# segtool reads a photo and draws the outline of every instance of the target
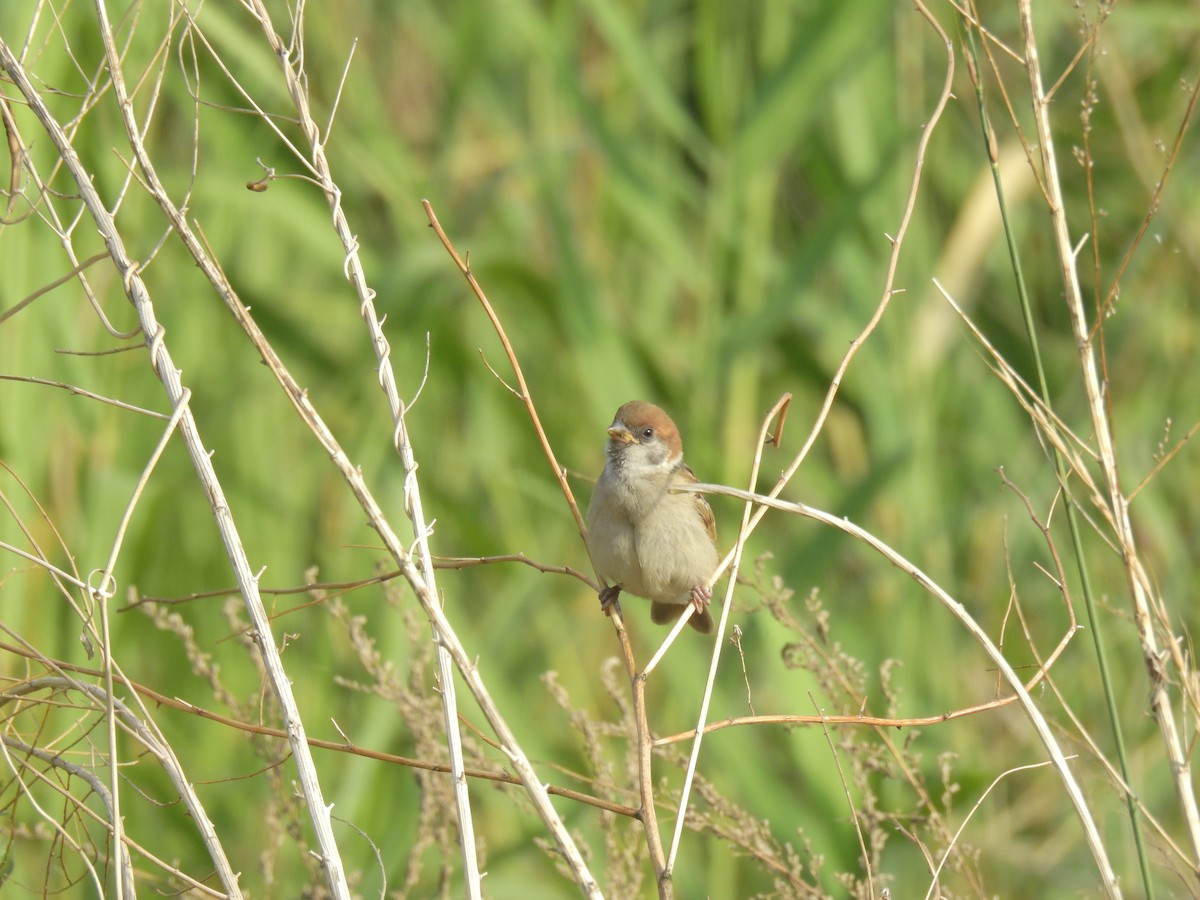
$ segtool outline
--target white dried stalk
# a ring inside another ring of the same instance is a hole
[[[311,151],[311,168],[331,208],[334,228],[345,250],[344,270],[359,298],[359,309],[376,355],[378,380],[386,397],[393,422],[393,445],[403,464],[405,509],[413,526],[418,566],[433,597],[439,597],[428,539],[430,529],[424,516],[414,451],[406,426],[406,406],[401,400],[390,360],[391,347],[384,333],[374,303],[375,291],[369,287],[359,254],[359,244],[351,229],[341,203],[341,193],[332,176],[320,130],[312,116],[306,88],[298,70],[297,59],[302,60],[302,6],[294,10],[293,52],[289,52],[271,22],[270,14],[259,0],[249,4],[282,70],[301,127]],[[475,900],[481,896],[480,875],[458,716],[453,662],[435,626],[434,639],[445,733],[451,770],[467,896]]]
[[[80,682],[64,674],[60,676],[47,676],[26,680],[4,691],[6,699],[52,690],[74,690],[83,694],[103,711],[111,702],[115,715],[156,759],[178,792],[201,835],[228,898],[238,900],[242,897],[237,876],[233,869],[199,798],[186,776],[178,759],[151,719],[141,719],[121,700],[109,697],[104,689],[96,685]],[[30,747],[27,753],[65,767],[68,763],[55,754]],[[110,797],[101,784],[88,777],[89,783],[111,810]],[[129,886],[134,885],[131,865],[122,847],[122,866],[130,866]],[[184,880],[193,880],[177,868],[171,868],[172,873]],[[197,888],[212,892],[210,888],[197,884]],[[81,769],[73,773],[83,776],[87,771]],[[142,704],[136,692],[130,687],[133,696]]]
[[[290,684],[271,633],[270,624],[234,520],[191,410],[186,408],[180,420],[180,432],[212,511],[253,626],[253,635],[261,653],[284,720],[302,791],[312,819],[328,884],[334,897],[348,899],[350,895],[332,831],[329,809],[325,805],[303,725]],[[174,409],[180,407],[187,396],[165,340],[165,329],[158,323],[147,287],[138,274],[138,266],[129,256],[115,223],[59,123],[53,117],[5,41],[0,36],[0,64],[23,95],[34,115],[38,118],[75,183],[116,267],[122,274],[124,288],[135,309],[150,351],[150,361]],[[117,64],[110,74],[127,132],[137,138],[130,105]],[[97,4],[106,49],[111,63],[117,61],[103,2]],[[154,178],[152,192],[165,199],[166,193]],[[153,178],[152,168],[145,175]]]
[[[906,234],[913,216],[922,178],[927,150],[936,127],[952,95],[954,68],[953,46],[942,27],[921,0],[916,0],[916,8],[937,34],[946,52],[946,70],[941,91],[918,140],[906,203],[895,236],[888,235],[891,246],[881,297],[871,317],[843,356],[806,440],[771,490],[770,497],[776,498],[795,475],[823,428],[840,388],[841,382],[857,352],[881,321],[895,293],[895,279]],[[667,868],[669,874],[681,840],[687,805],[707,718],[708,707],[724,642],[724,635],[737,569],[744,545],[767,511],[767,505],[755,509],[747,505],[736,544],[723,559],[713,577],[714,582],[729,566],[733,567],[706,683],[693,746],[685,779]],[[764,424],[757,451],[755,466],[756,474],[768,425],[782,407],[777,407]],[[648,666],[647,671],[654,667],[682,626],[677,625]]]
[[[1070,237],[1049,117],[1049,101],[1044,90],[1030,0],[1020,0],[1019,11],[1037,135],[1050,214],[1067,306],[1078,352],[1101,468],[1105,479],[1109,505],[1132,602],[1132,610],[1150,680],[1150,709],[1160,730],[1180,808],[1192,844],[1193,860],[1200,859],[1200,815],[1194,790],[1189,759],[1190,751],[1178,729],[1168,686],[1174,680],[1167,672],[1167,660],[1173,657],[1185,680],[1190,669],[1176,647],[1161,648],[1155,622],[1170,622],[1161,598],[1156,595],[1139,555],[1128,508],[1129,502],[1121,486],[1113,433],[1076,266],[1076,252]]]
[[[929,575],[877,537],[846,519],[797,502],[783,501],[773,497],[715,484],[678,485],[677,491],[720,494],[774,509],[811,518],[844,532],[871,547],[936,598],[968,631],[996,666],[1020,702],[1043,745],[1047,750],[1081,822],[1107,894],[1111,898],[1119,898],[1121,894],[1117,878],[1108,859],[1102,840],[1084,796],[1046,719],[1001,651],[963,605],[937,584]]]
[[[221,271],[162,186],[137,132],[126,128],[136,160],[145,177],[148,190],[195,261],[253,343],[307,425],[337,467],[429,617],[513,765],[537,813],[548,828],[585,896],[602,897],[601,893],[575,843],[549,799],[548,793],[488,692],[474,661],[468,656],[441,609],[440,603],[383,513],[356,466],[350,460],[308,398],[271,347]],[[129,259],[111,221],[57,122],[51,116],[7,47],[0,38],[0,66],[18,74],[13,78],[45,125],[62,157],[74,163],[70,171],[82,181],[81,193],[98,223],[107,222],[100,230],[103,237],[115,236],[108,250],[126,276],[127,294],[136,295],[135,308],[149,297],[133,263]],[[156,339],[151,342],[152,360],[165,384],[178,395],[178,373],[168,363],[156,320],[152,320]],[[195,423],[189,410],[183,423],[185,440],[194,441],[202,459],[194,464],[211,474],[211,464],[194,434]],[[204,475],[219,491],[211,500],[225,539],[224,521],[233,524],[214,476]],[[240,552],[241,566],[235,569],[241,587],[243,574],[257,602],[257,585]],[[293,754],[298,763],[309,758],[306,745]],[[319,812],[310,805],[310,815],[321,815],[328,822],[328,811],[321,802]],[[296,735],[290,726],[287,733],[295,751]],[[153,318],[153,309],[147,306],[145,311]]]

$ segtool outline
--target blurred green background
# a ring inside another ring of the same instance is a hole
[[[602,463],[604,430],[620,402],[648,398],[674,415],[699,478],[744,487],[761,418],[784,391],[794,396],[782,449],[765,454],[761,486],[769,487],[809,432],[838,363],[879,304],[921,137],[946,76],[947,47],[911,3],[881,2],[350,2],[306,7],[303,64],[317,122],[327,123],[346,70],[327,151],[385,326],[402,395],[421,394],[409,417],[437,555],[516,554],[588,571],[585,550],[520,403],[485,367],[509,375],[494,331],[433,233],[419,204],[426,197],[505,322],[551,442],[582,506]],[[851,366],[823,432],[786,496],[850,518],[906,555],[967,606],[1021,667],[1035,659],[1007,604],[1017,594],[1038,652],[1047,654],[1068,628],[1046,543],[997,466],[1047,519],[1075,595],[1077,584],[1052,467],[1028,420],[931,282],[938,278],[1026,379],[1034,375],[954,8],[930,6],[954,44],[954,96],[932,136],[888,311]],[[403,531],[402,479],[374,361],[322,192],[302,178],[278,178],[264,194],[244,189],[270,165],[281,176],[306,173],[280,135],[306,152],[280,73],[258,27],[238,5],[206,3],[188,33],[174,4],[111,8],[151,157],[265,332]],[[1168,2],[1106,9],[1035,2],[1043,69],[1058,84],[1051,112],[1085,296],[1105,298],[1119,275],[1119,298],[1103,321],[1109,397],[1128,492],[1197,421],[1197,145],[1185,140],[1146,236],[1136,240],[1198,76],[1200,13]],[[130,153],[109,90],[80,112],[104,58],[90,7],[4,4],[0,32],[36,77],[102,192],[143,272],[249,554],[268,588],[362,579],[390,567],[348,490],[136,181],[123,192]],[[830,689],[843,671],[875,715],[932,716],[992,699],[997,675],[959,626],[909,578],[843,535],[800,519],[771,515],[748,545],[765,585],[788,589],[800,633],[773,618],[750,586],[733,599],[744,662],[728,647],[710,719],[757,713],[857,713],[856,692]],[[596,775],[582,737],[540,680],[550,670],[589,720],[621,721],[601,671],[619,647],[581,582],[506,563],[439,575],[449,617],[544,780],[636,803],[635,795],[586,784],[555,768]],[[161,422],[40,385],[0,380],[1,539],[84,573],[104,566],[121,512],[161,432]],[[748,818],[799,854],[807,887],[784,881],[728,835],[686,833],[675,880],[680,897],[862,893],[866,870],[830,744],[818,727],[718,731],[705,741],[699,772]],[[428,633],[410,596],[373,586],[345,593],[346,617],[316,603],[275,621],[309,734],[391,753],[437,754]],[[944,848],[921,791],[954,830],[997,775],[1046,757],[1022,714],[1013,708],[918,730],[833,729],[829,735],[875,842],[874,888],[918,896]],[[297,815],[284,748],[165,708],[157,714],[253,896],[299,897],[314,872],[282,823]],[[941,885],[952,896],[1069,896],[1095,890],[1094,866],[1056,776],[1045,768],[1011,775],[981,804]],[[411,897],[463,892],[454,839],[422,849],[418,802],[435,789],[403,767],[317,751],[327,801],[381,849],[382,868],[358,831],[339,826],[343,858],[362,897],[410,883]],[[1019,140],[1033,135],[1024,67],[993,48],[1020,134],[990,70],[983,78],[1056,412],[1084,439],[1091,433],[1044,201]],[[83,356],[135,344],[109,335],[74,281],[0,323],[0,372],[62,381],[161,412],[166,402],[143,351]],[[232,578],[203,493],[177,439],[150,478],[116,569],[121,589],[165,599],[231,588]],[[220,672],[221,697],[180,640],[138,609],[115,616],[115,656],[132,679],[231,716],[272,717],[223,593],[170,607]],[[1138,793],[1176,841],[1182,836],[1118,559],[1102,537],[1088,531],[1087,559],[1100,601]],[[1135,498],[1132,514],[1157,586],[1175,607],[1177,633],[1195,633],[1198,455],[1189,444]],[[18,197],[0,226],[0,312],[71,269],[46,209],[69,224],[81,209],[38,124],[0,82],[34,164],[58,194],[34,210]],[[534,844],[541,826],[515,791],[473,787],[489,897],[570,896],[574,888]],[[43,571],[8,553],[0,574],[0,623],[44,654],[86,666],[79,618]],[[1049,690],[1038,697],[1058,725],[1127,890],[1140,891],[1123,799]],[[648,685],[651,728],[668,735],[695,723],[710,643],[686,633]],[[1089,636],[1078,633],[1053,673],[1059,692],[1107,758],[1113,755]],[[130,794],[128,831],[199,878],[210,864],[184,815]],[[48,843],[21,830],[35,819],[10,781],[4,795],[13,890],[66,884],[78,863],[46,874]],[[597,810],[557,800],[606,892],[621,895]],[[137,324],[111,265],[101,261],[87,275],[116,329]],[[647,660],[663,634],[633,598],[623,604],[640,660]],[[391,689],[364,665],[345,621],[352,614],[394,672]],[[980,10],[996,40],[1020,48],[1014,8]],[[1156,879],[1171,894],[1179,864],[1160,836],[1150,836]],[[151,797],[169,800],[171,789],[143,760],[128,775]],[[80,259],[104,249],[87,218],[69,227]],[[715,498],[722,546],[732,543],[740,507]],[[627,789],[625,740],[610,734],[601,746]],[[669,760],[658,760],[664,796],[682,782]],[[702,796],[697,808],[730,823],[733,809]],[[17,679],[33,670],[7,652],[0,673]],[[27,710],[9,724],[29,733],[39,713]],[[286,7],[272,4],[277,30],[289,28]],[[310,598],[278,596],[281,615]],[[462,715],[484,722],[462,691]],[[636,824],[616,826],[636,846]]]

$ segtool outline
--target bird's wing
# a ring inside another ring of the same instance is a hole
[[[690,497],[695,504],[698,513],[703,521],[707,534],[715,545],[717,537],[716,532],[715,517],[710,505],[703,494],[691,493]],[[694,484],[700,482],[689,465],[684,464],[678,474],[678,480],[683,483]]]

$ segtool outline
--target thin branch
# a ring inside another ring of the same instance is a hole
[[[80,263],[63,275],[30,294],[7,309],[0,312],[0,324],[34,302],[38,298],[48,293],[57,287],[73,279],[90,266],[109,257],[108,253],[99,253]],[[14,166],[20,158],[14,154]]]
[[[172,749],[148,717],[143,720],[121,700],[113,696],[108,688],[81,682],[69,677],[66,672],[107,678],[107,668],[100,671],[49,660],[39,655],[29,654],[16,647],[0,645],[10,652],[16,652],[52,666],[60,674],[27,679],[0,691],[0,706],[20,697],[47,690],[72,690],[83,694],[94,707],[105,712],[106,722],[114,723],[119,720],[126,732],[140,742],[159,764],[177,790],[198,829],[226,893],[218,894],[205,887],[206,892],[233,899],[242,897],[235,873],[205,809]],[[111,793],[93,776],[87,780],[103,797],[111,818],[117,814]],[[192,882],[191,878],[178,869],[162,864],[180,878]],[[128,889],[132,898],[134,883],[130,869]],[[123,679],[124,685],[134,690],[133,684]],[[122,834],[122,843],[132,843],[126,836]],[[130,865],[127,858],[122,865]]]
[[[317,833],[331,887],[337,897],[349,896],[320,789],[289,680],[279,658],[257,587],[225,495],[190,409],[180,421],[180,430],[197,475],[204,488],[256,631],[255,636],[293,740],[293,751],[304,791]],[[148,291],[126,249],[116,225],[67,136],[0,35],[0,63],[42,125],[77,186],[82,199],[123,278],[124,287],[137,313],[142,332],[147,337],[150,364],[161,382],[174,409],[185,396],[178,369],[165,342],[165,329],[158,323]],[[154,171],[144,156],[131,115],[130,100],[125,96],[111,31],[102,4],[98,8],[106,54],[114,66],[111,76],[128,137],[136,144],[148,179]],[[166,201],[167,193],[158,183],[159,203]]]
[[[932,874],[931,883],[926,895],[926,900],[931,900],[937,887],[938,878],[960,837],[974,815],[981,807],[994,788],[1010,775],[1020,772],[1044,767],[1051,764],[1047,762],[1042,762],[1012,768],[998,775],[983,792],[975,802],[947,847]]]
[[[668,872],[673,870],[682,837],[690,792],[694,779],[707,718],[722,652],[725,644],[724,639],[745,544],[749,537],[753,504],[747,503],[744,507],[739,533],[732,551],[733,556],[728,582],[719,620],[707,678],[704,687],[695,735],[681,794],[674,832],[667,862]],[[791,401],[791,394],[784,394],[764,417],[755,447],[755,452],[748,480],[751,490],[757,483],[764,447],[769,440],[778,443],[786,413]],[[682,625],[677,624],[676,629],[664,644],[664,649]],[[772,423],[776,423],[775,437],[771,439],[770,430]],[[664,652],[661,648],[656,659]],[[693,609],[689,603],[688,612]]]
[[[1200,862],[1200,813],[1193,787],[1187,751],[1176,722],[1168,687],[1166,660],[1173,659],[1182,676],[1187,676],[1190,668],[1172,639],[1165,653],[1160,648],[1155,622],[1167,619],[1162,603],[1142,565],[1129,512],[1129,502],[1122,489],[1113,431],[1085,310],[1058,172],[1054,141],[1049,116],[1049,100],[1045,97],[1030,0],[1019,0],[1019,14],[1042,164],[1045,174],[1054,238],[1085,390],[1126,577],[1136,625],[1150,682],[1151,698],[1150,705],[1160,729],[1180,807],[1196,859]],[[1110,896],[1119,896],[1119,886],[1097,834],[1094,841],[1089,832],[1089,841]],[[1194,93],[1188,116],[1196,101]]]
[[[293,19],[293,52],[289,52],[276,32],[268,10],[262,0],[251,0],[248,6],[280,65],[300,125],[311,152],[311,166],[331,209],[334,229],[344,248],[344,271],[359,298],[359,311],[375,354],[378,381],[387,401],[393,424],[393,446],[404,469],[404,507],[413,525],[417,563],[432,594],[439,597],[428,538],[431,531],[424,513],[415,452],[406,422],[407,409],[401,399],[391,361],[391,349],[374,303],[375,291],[370,288],[359,253],[359,242],[352,232],[341,201],[342,193],[334,181],[325,150],[329,136],[322,136],[311,111],[306,81],[303,77],[303,7],[296,7]],[[455,772],[453,789],[467,897],[477,900],[482,896],[476,840],[458,723],[457,700],[453,662],[435,627],[434,636],[441,704],[448,753]],[[353,54],[352,46],[330,117],[331,124]]]
[[[840,757],[834,744],[828,728],[822,725],[822,732],[825,739],[838,772],[839,778],[856,834],[867,878],[868,896],[875,897],[874,879],[870,859],[863,832],[858,809],[851,795],[849,785],[846,780]],[[813,706],[819,710],[818,705],[810,690],[808,697]]]
[[[801,503],[782,501],[772,497],[718,485],[699,484],[679,487],[683,491],[721,494],[816,520],[848,534],[871,547],[895,566],[905,572],[925,590],[931,594],[963,625],[1000,671],[1024,709],[1039,738],[1054,762],[1064,787],[1076,810],[1108,891],[1115,897],[1120,894],[1098,831],[1082,792],[1048,723],[1006,658],[962,603],[956,600],[921,569],[878,538],[843,517],[838,517]]]
[[[422,205],[433,229],[444,247],[468,283],[492,324],[500,340],[517,382],[517,388],[513,391],[523,402],[541,446],[571,511],[581,537],[586,536],[586,526],[566,478],[566,471],[558,462],[543,428],[522,369],[514,349],[498,316],[469,266],[469,255],[465,260],[457,251],[441,226],[429,200],[422,200]]]
[[[240,720],[215,712],[185,700],[167,695],[137,681],[125,680],[124,684],[142,700],[205,720],[244,733],[288,741],[287,730]],[[451,774],[451,767],[446,763],[416,758],[370,749],[354,743],[343,734],[342,742],[310,737],[306,738],[310,747],[424,771]],[[50,659],[31,649],[0,642],[0,650],[48,665],[64,679],[64,686],[88,695],[103,693],[101,689],[81,682],[65,681],[67,672],[100,678],[102,670]],[[639,818],[640,811],[632,807],[615,803],[594,795],[555,785],[547,785],[547,792],[556,796],[630,818]],[[470,778],[520,787],[522,783],[518,777],[506,772],[468,766],[466,773]],[[11,698],[28,690],[0,689],[0,707]],[[161,739],[156,746],[166,749],[167,745]]]

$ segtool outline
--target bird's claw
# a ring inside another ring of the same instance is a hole
[[[703,585],[697,585],[691,589],[691,599],[697,614],[703,614],[711,601],[712,595],[712,589]]]
[[[614,608],[619,609],[617,602],[621,589],[618,585],[611,585],[604,588],[599,594],[600,603],[602,611],[608,616]]]

